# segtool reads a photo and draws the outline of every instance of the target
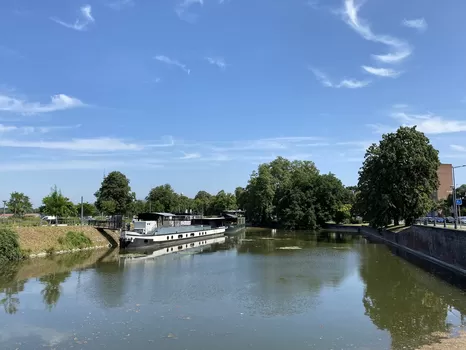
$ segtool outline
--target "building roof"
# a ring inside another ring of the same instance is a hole
[[[161,216],[167,217],[172,216],[176,216],[176,214],[169,213],[159,212],[155,212],[150,214],[155,214]]]

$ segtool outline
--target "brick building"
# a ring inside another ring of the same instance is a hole
[[[435,195],[435,200],[440,201],[447,198],[452,192],[453,181],[452,178],[452,164],[441,164],[437,171],[438,176],[439,180],[439,186],[437,191]]]

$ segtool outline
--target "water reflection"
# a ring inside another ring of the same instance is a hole
[[[358,236],[331,233],[255,231],[201,245],[194,249],[185,245],[180,249],[158,250],[142,257],[130,259],[122,258],[114,251],[98,251],[34,260],[0,269],[0,301],[5,312],[0,315],[0,344],[0,348],[9,348],[35,349],[43,347],[100,349],[108,347],[116,350],[132,348],[138,349],[158,347],[165,349],[189,349],[197,350],[221,348],[225,350],[244,348],[279,350],[284,348],[299,349],[414,349],[435,339],[434,332],[449,332],[459,325],[466,310],[466,299],[463,293],[390,253],[385,246],[369,244]]]
[[[466,311],[464,295],[458,289],[448,288],[445,283],[417,268],[402,259],[394,259],[389,250],[382,246],[372,245],[363,245],[361,249],[363,260],[360,269],[361,276],[365,283],[363,302],[366,312],[376,326],[380,329],[389,331],[392,339],[392,349],[416,349],[419,345],[429,343],[437,339],[436,332],[451,332],[452,325],[449,321],[449,311],[451,307],[447,299],[456,300],[456,306],[462,311],[457,311],[453,317]],[[447,295],[442,295],[446,288],[450,291]]]
[[[65,282],[67,278],[71,276],[71,272],[62,272],[60,273],[55,273],[45,276],[39,278],[39,280],[44,286],[41,292],[43,299],[44,303],[49,311],[56,305],[60,297],[61,293],[61,288],[60,284]]]
[[[359,238],[349,236],[342,239],[343,235],[327,232],[318,233],[312,232],[297,232],[275,231],[273,236],[263,231],[254,231],[248,233],[237,247],[238,254],[251,254],[264,256],[263,258],[257,259],[254,264],[248,264],[248,268],[243,273],[248,276],[246,288],[238,293],[239,301],[245,303],[252,313],[266,316],[289,315],[303,313],[314,307],[323,288],[327,287],[338,288],[342,281],[351,274],[358,265],[358,255],[351,249],[353,242],[359,242]]]
[[[6,314],[13,314],[17,313],[20,307],[20,293],[24,291],[26,283],[32,278],[36,278],[42,286],[41,292],[42,300],[48,310],[51,311],[53,307],[57,305],[61,295],[61,286],[71,275],[72,270],[86,269],[105,261],[115,261],[117,256],[115,250],[104,251],[100,250],[93,251],[89,250],[71,254],[60,255],[44,258],[31,259],[20,263],[12,263],[2,266],[0,270],[0,302]]]

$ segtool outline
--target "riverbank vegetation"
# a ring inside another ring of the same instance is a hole
[[[433,196],[438,186],[437,170],[440,164],[438,154],[426,136],[414,127],[400,127],[396,132],[384,134],[380,142],[372,145],[367,149],[359,174],[358,185],[346,187],[334,174],[321,174],[312,161],[292,161],[279,157],[269,163],[261,164],[251,175],[246,187],[237,187],[233,194],[222,190],[215,195],[201,189],[193,198],[175,191],[170,184],[163,184],[152,188],[143,199],[137,199],[136,193],[131,190],[130,181],[122,172],[114,171],[108,174],[95,194],[96,203],[73,204],[56,186],[43,200],[43,205],[35,211],[64,219],[64,223],[78,224],[82,208],[84,218],[120,214],[129,218],[142,212],[192,213],[208,216],[220,215],[225,210],[244,209],[247,221],[254,225],[292,229],[313,229],[323,226],[326,222],[345,223],[369,222],[372,227],[382,228],[391,224],[398,225],[402,220],[406,226],[414,223],[416,219],[433,210],[440,210],[448,215],[452,204],[451,196],[442,202],[434,202]],[[44,224],[39,218],[34,219],[26,218],[25,213],[31,206],[27,196],[19,192],[13,192],[7,204],[8,212],[14,215],[13,221],[20,219],[31,226]],[[466,184],[457,188],[458,199],[466,195]],[[1,219],[0,224],[9,222],[5,219]]]
[[[30,227],[0,228],[0,263],[4,259],[8,261],[20,260],[25,257],[32,255],[43,254],[51,254],[55,252],[89,248],[106,247],[118,241],[119,237],[119,233],[107,229],[103,235],[98,229],[88,226],[84,226],[71,230],[70,227],[62,226],[43,226],[41,227]]]
[[[23,259],[25,255],[19,244],[19,238],[16,232],[10,229],[6,228],[0,228],[0,265],[8,261],[19,261]]]
[[[247,220],[255,225],[264,226],[277,226],[289,229],[316,229],[329,221],[350,219],[344,215],[337,215],[340,211],[344,212],[353,201],[353,188],[346,188],[334,174],[321,174],[313,162],[307,161],[290,161],[280,156],[272,162],[259,165],[258,169],[251,174],[248,184],[244,189],[236,189],[237,201],[240,207],[246,211]]]

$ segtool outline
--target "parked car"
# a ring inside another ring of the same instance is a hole
[[[439,223],[443,223],[444,222],[444,218],[441,217],[437,217],[439,218],[436,218],[436,222]]]
[[[454,223],[454,218],[450,216],[446,218],[446,222],[449,223]]]

